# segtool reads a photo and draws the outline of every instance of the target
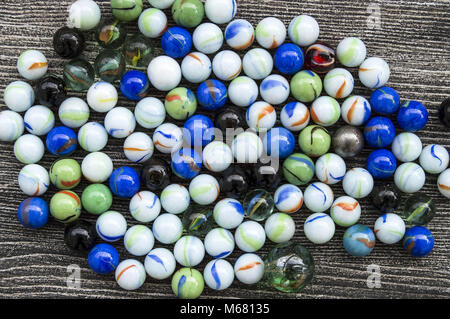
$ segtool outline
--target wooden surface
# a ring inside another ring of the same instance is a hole
[[[414,1],[392,0],[374,2],[380,8],[381,28],[372,30],[367,22],[371,11],[366,1],[318,0],[314,1],[278,0],[238,0],[238,17],[247,19],[255,25],[265,16],[276,16],[288,24],[293,17],[299,14],[309,14],[317,18],[321,28],[320,40],[325,41],[335,47],[344,36],[358,36],[367,44],[369,56],[381,56],[390,63],[392,76],[388,84],[399,91],[402,101],[413,99],[423,102],[431,113],[427,128],[418,133],[424,144],[437,143],[450,147],[450,133],[437,119],[437,107],[450,93],[450,49],[449,45],[450,25],[450,0]],[[206,288],[202,297],[219,298],[435,298],[450,298],[450,215],[449,200],[439,195],[436,185],[436,176],[428,176],[423,192],[430,194],[436,200],[437,214],[429,226],[436,239],[435,249],[428,258],[416,259],[409,257],[400,244],[389,246],[378,242],[372,254],[365,258],[354,258],[345,253],[342,244],[343,228],[338,228],[332,242],[322,246],[314,246],[307,241],[303,233],[303,222],[310,213],[304,207],[295,217],[297,229],[294,239],[311,249],[316,265],[316,274],[313,282],[298,295],[287,295],[259,286],[245,286],[235,281],[231,288],[221,293]],[[111,297],[156,298],[173,296],[169,280],[160,282],[148,279],[143,287],[134,293],[120,290],[112,276],[99,276],[90,271],[85,255],[70,251],[63,243],[63,225],[51,220],[43,230],[35,231],[22,228],[16,219],[16,209],[25,196],[18,188],[17,175],[22,166],[14,157],[11,144],[1,143],[0,162],[0,298],[59,298],[64,297],[97,298]],[[50,72],[60,75],[64,61],[58,58],[52,50],[52,37],[54,32],[66,23],[69,0],[48,1],[28,0],[0,0],[0,92],[10,81],[21,79],[16,69],[16,60],[21,51],[30,48],[40,49],[50,61]],[[66,287],[67,265],[76,264],[81,267],[81,289],[70,289]],[[110,139],[110,143],[104,151],[113,158],[115,166],[128,164],[121,150],[122,141]],[[381,287],[372,289],[367,286],[367,267],[372,264],[379,265],[381,270]],[[363,209],[361,222],[372,227],[379,214],[365,198],[361,202]],[[90,34],[85,55],[92,63],[99,49]],[[115,200],[112,208],[125,214],[130,225],[134,224],[127,210],[128,201]],[[360,156],[347,163],[349,167],[364,166],[369,151],[365,150]],[[371,92],[356,81],[355,93],[369,97]],[[110,16],[109,0],[98,1],[104,16]],[[55,158],[47,154],[41,164],[48,168]],[[129,258],[120,243],[116,243],[122,259]],[[259,253],[263,257],[273,245],[267,244]],[[333,188],[337,196],[344,194],[339,184]],[[74,155],[80,162],[85,153],[79,150]],[[91,120],[103,120],[99,114],[91,114]],[[120,104],[129,107],[135,106],[121,98]],[[229,261],[234,262],[239,253],[237,248]],[[130,23],[130,33],[136,32],[135,23]],[[75,189],[80,195],[86,182]],[[84,213],[83,218],[94,221],[95,218]],[[150,95],[162,98],[153,88]],[[44,197],[48,199],[56,190],[52,189]],[[4,101],[0,100],[0,108],[5,110]],[[341,122],[330,129],[334,132]],[[358,78],[354,68],[351,72]],[[199,268],[203,270],[204,262]]]

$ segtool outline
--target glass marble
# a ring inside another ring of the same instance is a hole
[[[50,180],[55,187],[65,190],[74,188],[80,183],[82,175],[80,164],[74,159],[65,158],[58,160],[51,165],[49,172]]]
[[[189,187],[189,193],[193,201],[200,205],[208,205],[213,203],[218,197],[220,193],[220,187],[218,182],[215,177],[207,174],[202,174],[197,176],[190,182]]]
[[[309,46],[316,42],[319,36],[320,30],[319,25],[316,20],[312,17],[308,15],[301,15],[296,17],[290,22],[288,30],[288,34],[292,42],[300,46],[305,47]]]
[[[444,197],[449,198],[450,198],[450,169],[447,169],[439,175],[437,182],[438,189],[439,191]]]
[[[369,157],[367,159],[366,165],[367,169],[370,173],[375,179],[385,179],[392,176],[394,174],[397,167],[397,161],[394,155],[389,151],[385,149],[380,149],[374,151],[370,153]]]
[[[232,144],[232,149],[233,155],[237,162],[238,163],[256,163],[258,159],[262,156],[263,148],[263,144],[259,136],[251,132],[245,132],[236,136]]]
[[[402,164],[398,167],[394,175],[394,180],[396,185],[402,192],[407,193],[414,193],[419,191],[424,186],[425,182],[425,178],[426,178],[424,170],[418,165],[415,163],[410,162]]]
[[[193,28],[199,25],[203,19],[205,11],[203,4],[200,0],[176,0],[173,4],[171,9],[172,15],[174,20],[177,24],[187,28]]]
[[[175,0],[149,0],[150,5],[156,8],[161,9],[166,9],[171,7]]]
[[[178,184],[172,184],[164,188],[164,189],[161,193],[160,199],[162,207],[166,212],[173,214],[178,214],[182,213],[188,209],[190,202],[190,195],[188,189],[182,185]]]
[[[323,86],[321,78],[315,73],[306,69],[295,74],[291,80],[290,85],[292,96],[297,100],[304,103],[308,103],[313,102],[316,98],[320,96],[322,92]]]
[[[24,130],[24,120],[21,115],[15,112],[6,110],[0,112],[0,121],[2,124],[0,128],[0,141],[7,142],[12,142],[16,140],[23,134]]]
[[[386,244],[394,244],[400,241],[403,237],[406,229],[405,224],[401,217],[395,214],[389,213],[381,216],[376,220],[374,227],[374,231],[378,240]]]
[[[47,223],[49,215],[49,211],[48,204],[42,199],[38,197],[32,197],[22,201],[18,209],[17,213],[17,217],[19,221],[23,226],[27,228],[38,229],[44,227]]]
[[[269,163],[264,163],[261,161],[259,161],[254,164],[246,166],[246,173],[248,177],[249,183],[250,188],[261,188],[271,192],[275,191],[278,186],[280,185],[282,177],[278,165]]]
[[[23,122],[27,131],[34,135],[41,136],[46,135],[54,127],[55,121],[55,117],[53,112],[47,107],[40,105],[35,105],[26,112],[24,116]]]
[[[18,138],[14,144],[14,154],[17,160],[18,160],[22,163],[27,164],[34,164],[39,162],[42,158],[44,154],[45,150],[44,145],[41,139],[35,135],[29,134],[25,134]]]
[[[416,160],[421,155],[422,149],[422,143],[419,137],[412,133],[407,132],[403,132],[396,136],[392,144],[392,151],[395,156],[399,161],[406,162],[411,162]]]
[[[213,217],[217,225],[226,229],[233,229],[239,226],[243,222],[244,218],[244,209],[241,203],[235,199],[229,198],[225,198],[216,204],[213,210]]]
[[[116,20],[104,20],[96,27],[95,37],[97,41],[103,48],[116,49],[122,46],[126,39],[127,33],[124,25],[120,21]]]
[[[154,193],[147,191],[141,191],[134,195],[131,200],[129,205],[129,209],[130,213],[134,219],[142,223],[147,223],[151,222],[156,219],[159,215],[161,211],[161,203],[159,198]]]
[[[236,278],[242,283],[248,285],[252,285],[257,283],[263,278],[265,270],[265,264],[263,260],[257,255],[252,253],[248,253],[240,256],[236,261],[234,265],[234,270]]]
[[[151,191],[156,192],[160,191],[164,188],[170,184],[171,176],[172,173],[169,164],[164,160],[158,158],[152,157],[144,166],[141,171],[141,184]]]
[[[253,44],[255,37],[255,31],[251,23],[246,20],[242,19],[236,19],[228,24],[225,30],[225,39],[228,45],[235,50],[244,50],[248,48]]]
[[[346,172],[343,182],[343,188],[345,193],[349,196],[358,199],[364,198],[368,196],[372,192],[374,185],[374,181],[372,176],[366,169],[362,168],[353,168]]]
[[[124,54],[120,50],[105,49],[99,53],[95,60],[94,64],[95,72],[103,81],[111,83],[115,81],[120,80],[125,72],[126,63]]]
[[[212,68],[213,72],[217,78],[223,81],[231,81],[237,77],[238,77],[242,70],[242,61],[239,55],[234,52],[230,50],[224,50],[216,54],[213,60],[212,64]]]
[[[449,153],[446,148],[440,145],[432,144],[434,145],[429,145],[424,148],[423,149],[419,159],[420,164],[424,170],[428,173],[433,174],[439,174],[444,171],[448,167],[450,158],[449,157]]]
[[[302,69],[304,63],[305,57],[303,52],[301,48],[295,44],[289,43],[285,43],[278,48],[275,54],[274,59],[275,66],[277,70],[284,74],[292,75],[298,72]]]
[[[101,11],[99,7],[95,1],[91,0],[77,0],[70,6],[69,11],[69,25],[83,31],[89,30],[95,28],[99,24],[101,17]]]
[[[86,179],[92,183],[102,183],[106,181],[111,175],[113,170],[113,163],[110,157],[104,153],[100,152],[92,152],[84,158],[81,166],[83,175]]]
[[[50,212],[53,217],[58,221],[65,224],[68,224],[78,219],[81,213],[82,206],[81,201],[77,194],[68,190],[64,190],[57,193],[51,198],[50,203]]]
[[[345,69],[341,68],[335,68],[327,73],[325,77],[323,82],[323,86],[327,94],[337,99],[342,99],[348,97],[352,93],[354,86],[354,81],[353,77],[351,73]]]
[[[181,80],[182,75],[180,66],[177,61],[170,57],[166,56],[158,56],[152,60],[148,66],[147,72],[151,83],[153,87],[160,91],[169,91],[177,87]],[[159,76],[162,74],[166,75],[163,77]]]
[[[261,101],[253,103],[247,110],[246,115],[246,120],[249,127],[259,132],[264,132],[269,130],[275,125],[277,118],[276,112],[274,107],[270,104],[266,102]]]
[[[249,77],[255,80],[261,80],[265,78],[271,74],[273,69],[273,59],[271,55],[267,50],[260,48],[254,48],[246,53],[243,59],[243,69],[245,74]]]
[[[268,76],[261,82],[260,89],[260,93],[263,100],[270,104],[277,105],[284,103],[290,95],[290,88],[289,83],[283,76],[274,74]]]
[[[38,103],[41,105],[49,107],[58,107],[66,98],[66,89],[64,81],[58,77],[53,75],[47,75],[42,78],[36,83],[35,90],[36,103]]]
[[[142,0],[111,0],[111,7],[113,15],[119,20],[124,21],[132,21],[137,19],[141,13],[143,9],[143,5]]]
[[[202,154],[203,160],[203,164],[209,171],[214,172],[222,172],[228,168],[231,164],[233,160],[233,155],[230,147],[226,144],[219,141],[215,141],[208,144],[203,150]]]
[[[439,118],[442,123],[443,124],[447,127],[450,127],[450,99],[447,99],[443,101],[439,108]]]
[[[214,124],[217,129],[221,130],[223,134],[227,134],[228,131],[231,135],[236,130],[243,129],[246,125],[246,121],[243,112],[239,109],[232,107],[226,107],[216,114],[214,121]]]
[[[110,190],[106,185],[102,184],[92,184],[85,188],[82,194],[81,199],[83,208],[89,213],[95,215],[99,215],[109,210],[113,202],[112,194]]]
[[[245,252],[251,253],[257,251],[263,247],[266,239],[265,231],[263,227],[258,223],[254,221],[247,221],[238,226],[235,232],[235,240],[237,247],[241,250]]]
[[[117,251],[114,247],[110,245],[105,243],[95,245],[89,253],[88,258],[88,262],[89,266],[95,273],[100,274],[108,274],[115,270],[119,262],[119,255]]]
[[[85,47],[85,38],[82,32],[74,28],[62,27],[56,31],[53,37],[53,46],[54,50],[60,57],[68,59],[72,59],[78,57],[83,51]]]
[[[283,163],[283,174],[286,180],[290,183],[296,185],[304,185],[310,182],[314,176],[314,163],[311,158],[303,154],[296,153],[289,156]]]
[[[74,97],[70,97],[63,102],[59,107],[58,114],[59,118],[63,125],[70,128],[78,128],[84,125],[88,121],[90,114],[89,108],[86,102],[80,98]]]
[[[134,132],[136,125],[136,121],[133,113],[128,109],[124,107],[115,107],[109,111],[106,115],[104,119],[104,124],[105,128],[110,136],[120,139],[128,137],[130,135]]]
[[[173,293],[180,299],[195,299],[199,297],[202,293],[204,288],[204,280],[202,274],[198,270],[191,268],[181,268],[173,275],[171,284]],[[197,2],[201,5],[203,4],[200,1]],[[181,1],[177,0],[177,2]]]
[[[334,236],[335,230],[335,225],[333,219],[328,215],[324,213],[316,213],[309,216],[306,220],[304,224],[304,233],[307,239],[316,245],[328,243]]]
[[[48,61],[46,57],[40,51],[36,50],[27,50],[22,52],[17,61],[17,68],[20,75],[26,79],[32,81],[42,78],[47,72],[48,68]]]
[[[111,176],[109,181],[109,185],[114,195],[123,198],[130,198],[136,194],[139,190],[140,186],[140,179],[138,174],[134,168],[124,166],[117,169],[113,172]]]
[[[173,153],[177,151],[181,148],[183,141],[183,132],[179,127],[174,124],[170,123],[164,123],[156,128],[153,134],[153,142],[156,149],[160,152],[165,154],[169,154]]]
[[[133,259],[128,259],[121,262],[117,267],[115,273],[115,278],[118,285],[123,289],[130,291],[136,290],[140,288],[144,283],[146,279],[146,272],[144,267],[141,262]]]
[[[416,226],[407,230],[404,236],[403,241],[403,246],[411,256],[416,257],[424,257],[430,254],[434,246],[434,238],[431,232],[427,228],[420,226]]]
[[[336,56],[335,50],[328,45],[324,43],[319,42],[308,47],[305,53],[305,68],[309,70],[313,71],[319,74],[324,74],[332,70],[335,66],[336,60],[335,56]]]
[[[237,199],[241,198],[242,195],[246,193],[249,187],[249,180],[244,170],[238,166],[232,165],[222,173],[219,183],[221,186],[221,190],[224,195],[231,198]]]
[[[188,207],[183,214],[182,218],[182,222],[184,231],[191,235],[196,236],[203,236],[207,234],[207,233],[214,228],[213,211],[210,206],[205,206],[193,204]]]
[[[95,225],[90,222],[83,220],[79,220],[74,223],[66,226],[64,232],[64,241],[66,245],[71,249],[81,251],[88,251],[92,249],[95,245],[97,240],[97,236],[95,228]]]
[[[180,265],[187,267],[194,267],[201,263],[204,257],[205,253],[203,242],[198,238],[194,236],[184,236],[179,239],[174,246],[174,250],[173,250],[175,258]]]
[[[357,128],[352,126],[342,126],[337,130],[333,136],[332,140],[333,148],[337,154],[344,158],[348,158],[353,157],[360,153],[364,147],[364,136],[361,131]]]
[[[168,22],[166,14],[163,11],[156,8],[148,8],[141,13],[138,20],[138,27],[141,33],[145,36],[149,38],[157,38],[163,35],[166,31],[168,27]]]
[[[346,251],[351,255],[357,257],[363,257],[369,255],[372,251],[375,245],[375,236],[373,232],[369,227],[359,224],[357,224],[347,229],[344,235],[343,240],[343,244]]]
[[[359,67],[363,63],[366,58],[367,50],[366,46],[363,41],[358,38],[354,37],[347,37],[340,41],[336,51],[337,57],[340,63],[347,67]]]
[[[274,201],[277,209],[281,212],[288,213],[290,214],[299,211],[303,204],[303,193],[300,188],[292,184],[286,184],[279,187],[276,191],[274,195]]]
[[[364,129],[364,134],[365,140],[368,145],[373,148],[385,148],[391,145],[394,140],[396,134],[396,130],[391,120],[385,117],[374,117],[368,121]]]
[[[29,196],[40,196],[44,194],[48,190],[50,182],[49,174],[45,168],[39,165],[35,164],[30,164],[23,167],[20,171],[18,177],[18,182],[19,186],[23,193]]]
[[[145,259],[144,266],[148,275],[152,278],[159,280],[167,279],[172,275],[175,270],[176,266],[176,262],[172,252],[167,249],[163,248],[156,248],[149,252]]]
[[[127,38],[123,46],[123,51],[125,58],[127,64],[133,67],[138,68],[147,68],[150,62],[153,58],[154,49],[150,39],[141,34],[136,34]]]
[[[158,216],[153,223],[152,229],[155,239],[159,242],[163,244],[172,244],[176,242],[181,236],[183,231],[183,226],[180,218],[173,214],[163,214]]]
[[[383,86],[388,82],[390,75],[390,68],[384,59],[377,57],[370,57],[363,62],[359,67],[359,78],[362,84],[367,87],[374,89],[379,88]]]
[[[256,189],[251,191],[246,194],[244,200],[243,205],[245,212],[245,217],[251,219],[255,221],[262,221],[268,218],[272,213],[275,206],[274,200],[272,196],[268,191],[261,189]]]
[[[223,44],[224,38],[222,30],[216,25],[212,23],[207,22],[200,25],[195,29],[192,36],[194,47],[199,51],[205,54],[212,54],[219,51]]]
[[[370,196],[373,206],[379,210],[384,213],[391,213],[395,212],[399,205],[400,204],[401,194],[398,189],[393,185],[384,183],[380,185],[375,186]]]
[[[27,111],[34,103],[35,98],[35,94],[33,89],[30,84],[22,81],[16,81],[9,83],[4,92],[3,95],[4,102],[9,109],[19,113]]]
[[[205,14],[209,20],[216,24],[224,24],[229,22],[233,19],[236,14],[237,10],[237,4],[235,0],[207,0],[205,3]]]
[[[275,213],[270,216],[266,221],[264,226],[267,238],[269,238],[272,242],[279,243],[283,243],[291,240],[294,235],[295,231],[295,224],[293,219],[290,215],[283,213]]]
[[[405,130],[411,132],[415,132],[420,130],[424,128],[428,121],[428,112],[426,107],[422,103],[415,101],[408,101],[401,105],[397,115],[397,121],[400,127]]]
[[[108,139],[108,134],[105,128],[100,123],[96,122],[89,122],[81,127],[78,133],[78,143],[85,151],[90,152],[96,152],[100,151],[107,145]]]
[[[159,99],[152,97],[148,97],[143,99],[137,103],[135,108],[134,113],[136,120],[141,127],[148,129],[152,129],[157,127],[161,125],[164,121],[166,117],[166,112],[163,103]]]
[[[167,114],[177,121],[185,120],[191,116],[196,112],[197,106],[197,100],[195,95],[190,89],[182,87],[178,87],[170,91],[167,95],[165,99],[165,107]]]
[[[293,132],[297,132],[303,129],[309,124],[310,120],[310,114],[309,110],[303,103],[297,102],[291,102],[286,105],[283,108],[280,115],[281,122],[283,126]]]
[[[219,109],[223,107],[226,103],[228,98],[227,89],[225,85],[221,81],[217,80],[212,80],[212,79],[204,82],[199,85],[197,91],[196,95],[198,100],[198,104],[205,109],[210,111],[214,111]]]
[[[327,130],[321,126],[315,125],[311,125],[302,130],[300,134],[298,139],[299,145],[303,152],[307,155],[311,157],[319,157],[327,153],[330,147],[331,143],[331,137]]]
[[[229,256],[233,252],[235,245],[233,236],[231,232],[225,229],[221,228],[215,228],[209,232],[205,237],[204,242],[205,249],[208,254],[215,259],[220,258],[225,258]]]
[[[66,88],[74,91],[79,92],[87,91],[94,82],[95,76],[95,71],[91,64],[87,61],[83,59],[79,58],[75,58],[64,65],[63,74],[64,81]]]
[[[179,177],[183,179],[191,179],[195,177],[200,173],[202,165],[202,157],[193,149],[183,148],[172,154],[172,160],[171,165],[173,173]]]
[[[230,100],[234,105],[242,107],[247,107],[253,104],[256,100],[259,94],[259,88],[254,80],[246,76],[239,76],[230,83],[228,87],[228,96]]]
[[[154,243],[154,237],[151,231],[147,226],[141,225],[136,225],[129,228],[125,234],[124,239],[124,246],[129,253],[134,256],[142,256],[146,255],[153,249]]]
[[[341,114],[341,109],[339,103],[333,98],[329,96],[322,96],[315,100],[310,108],[310,112],[312,120],[317,124],[327,127],[331,126],[338,121]]]
[[[276,18],[272,17],[267,17],[260,21],[257,26],[256,31],[256,39],[259,45],[267,49],[274,49],[278,47],[283,44],[286,38],[287,34],[287,30],[283,22]]]
[[[147,75],[140,71],[132,70],[127,72],[122,76],[121,80],[120,89],[123,95],[128,99],[134,101],[138,101],[144,98],[148,93],[150,88],[150,84]]]
[[[339,183],[344,178],[346,171],[346,164],[344,160],[338,155],[333,153],[329,153],[322,156],[316,161],[315,168],[315,172],[318,179],[322,182],[326,184],[331,185]]]
[[[228,261],[221,259],[216,259],[210,261],[205,267],[203,274],[205,282],[209,288],[221,291],[226,289],[230,287],[234,280],[234,270],[232,265]]]
[[[334,200],[334,194],[331,188],[327,185],[323,183],[317,182],[311,184],[305,189],[304,196],[304,203],[308,209],[314,212],[319,213],[323,212],[327,210],[331,207]]]
[[[354,126],[360,126],[365,124],[370,118],[372,113],[371,106],[368,101],[364,97],[360,96],[351,96],[346,99],[342,105],[341,112],[342,119],[348,124]]]
[[[196,84],[206,81],[210,77],[212,70],[212,65],[211,61],[208,56],[200,52],[191,52],[185,56],[182,62],[181,67],[182,75],[188,82]]]
[[[436,209],[435,203],[433,199],[427,195],[422,193],[418,193],[409,197],[405,202],[403,211],[402,216],[408,225],[420,226],[425,225],[431,221],[435,215]]]
[[[153,154],[154,150],[154,146],[151,138],[147,134],[140,132],[136,132],[127,137],[124,143],[123,147],[125,156],[132,162],[137,163],[141,163],[145,162],[150,159]]]
[[[192,45],[192,37],[190,33],[185,28],[179,27],[171,27],[164,33],[161,39],[161,46],[165,54],[173,58],[182,58],[186,56],[190,52]]]
[[[296,140],[293,134],[288,130],[284,128],[280,127],[276,127],[269,130],[265,135],[263,139],[263,143],[264,149],[267,155],[276,158],[284,159],[288,157],[293,153],[295,146]]]
[[[381,87],[373,92],[370,98],[370,103],[374,111],[382,115],[386,115],[393,114],[397,112],[400,106],[400,99],[399,95],[395,89],[388,87]]]
[[[361,214],[361,207],[358,201],[352,197],[346,196],[341,196],[334,201],[331,207],[330,211],[330,215],[334,222],[338,225],[344,227],[349,227],[355,224],[359,221]]]
[[[115,242],[121,240],[124,236],[127,230],[127,224],[126,220],[122,214],[118,212],[114,211],[108,211],[98,216],[96,223],[96,227],[97,233],[102,240],[109,242]]]
[[[309,284],[313,278],[315,269],[313,257],[307,248],[295,242],[288,242],[279,245],[272,249],[265,260],[265,268],[264,279],[266,284],[282,292],[289,293],[296,293],[302,290],[305,286]]]

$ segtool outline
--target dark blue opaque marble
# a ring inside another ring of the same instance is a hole
[[[212,121],[206,116],[202,115],[194,115],[188,119],[185,123],[183,129],[184,141],[189,142],[192,147],[205,146],[211,142],[214,138],[214,125]]]
[[[227,130],[228,129],[232,129],[245,128],[247,125],[243,112],[240,108],[228,107],[223,109],[215,116],[214,123],[216,128],[221,130],[225,135]]]
[[[368,145],[374,148],[385,148],[391,144],[395,138],[396,132],[394,125],[391,120],[385,117],[374,117],[367,123],[365,127],[364,132],[365,139]]]
[[[403,239],[403,245],[406,250],[414,257],[423,257],[429,254],[432,250],[434,246],[434,238],[431,232],[427,228],[420,226],[409,228],[406,232]]]
[[[185,179],[191,179],[195,177],[200,173],[202,165],[202,158],[194,149],[183,148],[176,152],[172,156],[172,161],[171,165],[173,173],[179,177]]]
[[[75,132],[71,129],[63,126],[59,126],[52,129],[48,134],[46,138],[46,145],[47,149],[51,154],[59,156],[67,156],[71,154],[76,150],[77,146],[77,136]]]
[[[113,172],[110,178],[109,183],[110,188],[114,195],[123,198],[130,198],[138,192],[140,188],[140,178],[138,174],[134,168],[124,166],[117,169]]]
[[[294,135],[288,130],[282,127],[276,127],[268,131],[263,140],[264,147],[266,151],[267,155],[276,158],[284,159],[288,157],[293,153],[295,146],[296,141]]]
[[[403,104],[402,104],[397,115],[397,121],[400,127],[406,131],[413,132],[420,130],[425,127],[428,121],[428,112],[426,108],[422,103],[415,101],[409,101]]]
[[[304,54],[301,48],[294,44],[290,43],[286,43],[279,47],[276,52],[274,58],[275,66],[281,73],[286,74],[294,74],[298,72],[302,69],[304,62]]]
[[[213,111],[221,108],[225,105],[228,99],[227,90],[226,86],[221,82],[217,80],[207,80],[199,85],[197,92],[197,99],[200,106],[207,110]]]
[[[29,198],[23,201],[20,205],[17,212],[17,216],[19,221],[24,227],[29,228],[37,229],[45,226],[48,220],[49,215],[49,211],[48,204],[42,199],[38,197],[32,197],[34,198]]]
[[[380,149],[372,152],[369,156],[367,160],[367,168],[368,170],[374,178],[381,179],[388,178],[394,174],[397,167],[397,162],[395,156],[389,151],[385,149]]]
[[[450,98],[443,101],[439,109],[439,117],[441,121],[446,127],[450,128]]]
[[[375,235],[373,231],[369,227],[359,224],[358,224],[346,229],[348,230],[344,233],[343,244],[345,249],[351,256],[361,257],[369,255],[372,251],[375,245]]]
[[[396,90],[389,87],[381,87],[372,93],[370,99],[370,103],[373,111],[383,115],[393,114],[397,112],[400,106],[400,99],[399,95]]]
[[[73,223],[66,226],[64,233],[64,239],[65,243],[70,249],[83,251],[87,251],[93,248],[96,242],[97,238],[97,233],[95,224],[84,220],[78,220]]]
[[[164,33],[161,39],[161,46],[165,53],[169,56],[173,58],[181,58],[185,56],[190,52],[192,45],[192,39],[191,35],[185,28],[179,27],[171,27]]]
[[[119,255],[116,249],[112,246],[108,244],[102,243],[95,246],[90,252],[88,256],[88,263],[90,267],[95,273],[102,274],[109,274],[115,270],[119,262]]]
[[[132,70],[125,73],[121,80],[120,89],[123,95],[129,100],[136,101],[140,100],[146,96],[150,88],[149,81],[147,75],[142,72],[136,70]]]

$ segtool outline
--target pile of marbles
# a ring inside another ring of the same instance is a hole
[[[352,256],[366,256],[374,249],[376,238],[387,245],[400,242],[412,256],[423,257],[430,253],[434,244],[433,234],[423,226],[431,221],[436,210],[433,198],[420,192],[425,182],[425,172],[439,175],[437,187],[443,196],[450,198],[449,152],[441,145],[424,146],[415,132],[424,128],[428,120],[427,108],[415,100],[401,104],[398,93],[386,85],[390,75],[389,65],[379,57],[367,57],[366,45],[358,38],[344,38],[335,49],[318,40],[320,30],[317,21],[309,15],[296,16],[287,27],[275,17],[264,18],[255,29],[248,21],[235,18],[236,0],[149,0],[152,7],[144,10],[142,0],[110,0],[114,20],[102,20],[99,6],[93,0],[77,0],[69,8],[69,26],[56,31],[53,44],[56,53],[66,60],[62,78],[47,73],[48,61],[38,50],[27,50],[20,55],[17,66],[20,75],[35,85],[22,81],[12,82],[4,91],[4,102],[9,109],[0,113],[0,140],[14,143],[14,155],[24,166],[18,175],[19,188],[29,197],[20,204],[17,217],[23,226],[36,229],[46,226],[49,216],[66,225],[65,242],[72,249],[88,251],[88,265],[98,274],[114,273],[118,286],[128,290],[140,289],[148,276],[159,281],[172,277],[172,289],[179,298],[195,298],[201,295],[205,284],[212,289],[224,290],[236,280],[249,285],[260,282],[284,292],[298,292],[313,279],[314,259],[307,248],[292,240],[296,227],[292,216],[304,206],[314,214],[306,218],[303,228],[306,238],[314,244],[325,244],[334,237],[336,226],[347,228],[343,240],[343,248]],[[124,139],[123,152],[130,163],[142,165],[140,172],[129,166],[115,167],[111,158],[103,152],[109,138]],[[374,205],[382,214],[372,228],[358,223],[363,210],[357,200],[370,196]],[[95,37],[102,49],[93,64],[80,57],[85,47],[85,32],[95,29]],[[123,214],[111,210],[114,198],[129,199],[129,214],[140,224],[129,227]],[[359,82],[374,90],[369,100],[353,94],[354,77],[346,68],[358,68]],[[373,149],[365,167],[348,168],[345,160],[359,155],[365,146]],[[117,105],[119,94],[115,84],[126,99],[137,102],[133,111]],[[48,170],[38,164],[46,151],[58,158]],[[123,242],[128,253],[137,258],[122,260],[112,243]],[[450,103],[448,99],[442,104],[441,119],[448,128],[450,121]],[[256,254],[268,240],[278,245],[263,259]],[[137,21],[140,34],[128,36],[124,23]],[[158,37],[165,55],[155,57],[151,40]],[[241,132],[225,144],[218,135],[240,128]],[[226,259],[236,247],[243,253],[232,266]],[[79,147],[87,153],[81,164],[70,157]],[[72,191],[84,177],[90,184],[80,195]],[[89,122],[90,112],[104,113],[104,123]],[[80,218],[82,211],[98,216],[95,225]],[[153,89],[167,93],[164,103],[148,94]],[[282,163],[279,171],[263,162],[264,156]],[[347,195],[335,199],[332,187],[340,184]],[[49,204],[40,197],[50,188],[57,189]],[[347,124],[331,135],[327,130],[341,119]],[[395,185],[385,184],[374,188],[374,179],[384,180],[393,177]],[[195,92],[179,85],[182,79],[199,86]],[[401,194],[411,194],[404,202],[404,211],[397,215]],[[169,27],[166,11],[169,7],[177,26]],[[195,269],[206,256],[211,256],[202,273]],[[85,92],[86,99],[66,96],[68,92]],[[391,119],[394,114],[403,133],[398,134]],[[169,163],[155,155],[156,151],[172,157]],[[294,134],[298,134],[298,145],[302,153],[294,153],[296,142]],[[189,187],[174,182],[175,178],[185,180]],[[55,126],[55,109],[62,126]],[[282,126],[277,127],[277,108]],[[297,101],[286,104],[290,95]],[[157,243],[174,249],[155,247]],[[260,47],[251,48],[255,40]],[[205,15],[211,22],[202,22]],[[144,132],[134,132],[140,126]],[[220,52],[226,41],[227,49]]]

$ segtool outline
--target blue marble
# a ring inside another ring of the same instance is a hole
[[[280,72],[284,74],[288,74],[292,75],[298,72],[302,69],[304,62],[304,54],[301,48],[293,43],[287,43],[280,46],[277,50],[275,54],[274,59],[275,66]]]
[[[293,134],[288,130],[282,127],[275,127],[268,131],[266,135],[264,136],[263,141],[264,148],[268,156],[276,158],[284,159],[288,157],[293,153],[295,146],[296,140]]]
[[[168,29],[163,35],[161,39],[161,46],[165,53],[169,56],[173,58],[181,58],[187,55],[190,51],[192,47],[192,37],[188,30],[184,28],[175,26]]]
[[[391,120],[385,117],[374,117],[367,123],[365,127],[364,132],[365,139],[368,145],[374,148],[385,148],[391,144],[395,138],[396,132],[394,125]]]
[[[396,90],[389,87],[381,87],[373,92],[370,98],[370,103],[373,111],[383,115],[393,114],[399,110],[400,104],[400,99],[399,95]]]
[[[114,247],[109,244],[102,243],[93,247],[88,256],[88,263],[90,267],[95,273],[102,274],[109,274],[115,270],[119,263],[119,255],[117,251]]]
[[[194,115],[188,119],[185,123],[183,127],[183,133],[184,141],[189,142],[191,147],[205,146],[211,142],[214,138],[214,125],[212,121],[206,116],[202,115]]]
[[[429,254],[432,250],[434,246],[434,238],[431,232],[427,228],[420,226],[416,226],[407,230],[404,236],[403,241],[403,245],[406,250],[414,257],[423,257]]]
[[[67,156],[73,153],[77,148],[77,136],[75,132],[71,129],[63,126],[59,126],[52,129],[48,134],[46,138],[46,145],[47,149],[51,154],[59,156]]]
[[[403,104],[402,104],[397,115],[397,121],[400,127],[406,131],[415,132],[420,130],[425,127],[428,121],[428,112],[426,108],[422,103],[415,101],[409,101]]]
[[[139,175],[136,170],[130,167],[123,166],[117,169],[113,172],[109,180],[109,184],[110,188],[114,195],[123,198],[130,198],[138,192],[140,188],[140,180]]]
[[[34,198],[29,198],[23,201],[20,205],[17,212],[17,216],[19,221],[24,227],[29,228],[37,229],[45,226],[48,220],[49,214],[49,208],[47,203],[42,199],[38,197],[32,197]]]
[[[352,256],[361,257],[369,255],[372,251],[375,245],[375,235],[373,231],[369,227],[359,224],[357,224],[347,229],[344,235],[343,240],[343,244],[346,251]]]
[[[225,105],[228,99],[227,89],[225,85],[221,81],[215,80],[210,79],[200,84],[197,90],[197,99],[200,106],[207,110],[213,111],[221,108]]]
[[[374,178],[379,179],[384,179],[389,177],[394,174],[397,167],[397,161],[393,153],[388,150],[384,149],[380,149],[372,152],[369,156],[366,164],[368,170]]]
[[[187,148],[183,148],[173,154],[171,163],[172,171],[179,177],[185,179],[191,179],[195,177],[200,173],[202,165],[202,157],[195,150]]]
[[[140,100],[146,96],[150,88],[149,80],[147,75],[140,71],[135,70],[131,70],[124,74],[121,80],[120,85],[120,89],[123,95],[129,100],[136,101]]]

